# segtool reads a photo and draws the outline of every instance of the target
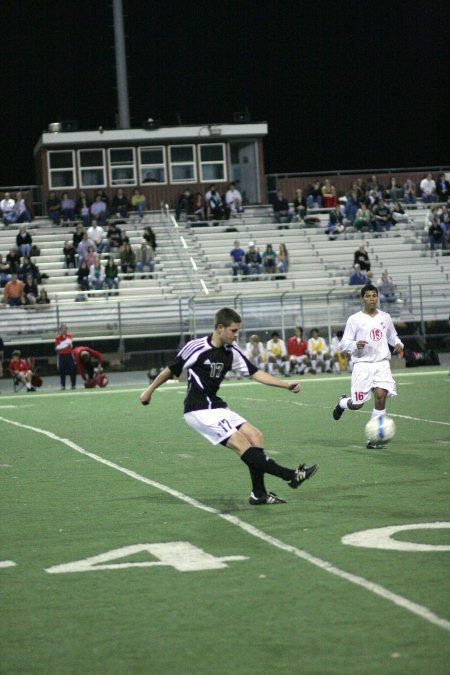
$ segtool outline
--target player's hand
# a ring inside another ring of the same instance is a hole
[[[151,398],[151,394],[150,394],[146,391],[144,391],[140,396],[140,401],[142,405],[149,405]]]
[[[296,382],[291,382],[288,387],[289,391],[290,391],[293,393],[298,393],[300,390],[300,383]]]
[[[401,343],[397,343],[394,347],[393,352],[395,355],[399,355],[402,354],[403,350],[403,346]]]

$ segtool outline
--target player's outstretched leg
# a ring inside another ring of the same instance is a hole
[[[336,421],[340,419],[344,411],[344,410],[348,408],[347,404],[347,400],[350,398],[346,395],[341,395],[341,396],[334,408],[332,413],[333,417]],[[345,403],[345,407],[344,408],[341,404],[345,398],[346,399]]]

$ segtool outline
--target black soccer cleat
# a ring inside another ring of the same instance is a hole
[[[250,505],[275,504],[282,504],[287,503],[285,500],[279,497],[275,494],[271,492],[267,493],[261,497],[255,497],[252,491],[248,501]]]
[[[368,449],[384,449],[385,447],[385,443],[377,442],[368,440],[366,447]]]
[[[341,395],[341,396],[338,402],[335,406],[333,410],[333,417],[336,421],[340,419],[344,411],[344,409],[340,407],[339,402],[344,398],[348,398],[347,395]]]
[[[315,464],[310,467],[306,467],[306,464],[302,464],[295,470],[295,474],[294,478],[287,482],[289,486],[294,489],[298,488],[303,482],[311,477],[318,471],[319,465]]]

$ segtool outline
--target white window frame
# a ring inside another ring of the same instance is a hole
[[[198,160],[200,168],[200,180],[202,183],[223,182],[227,182],[227,173],[226,152],[224,143],[206,143],[198,145]],[[212,146],[221,146],[222,150],[222,160],[214,160],[202,161],[201,155],[201,151],[203,147],[210,147]],[[210,165],[223,165],[223,178],[216,178],[204,177],[203,172],[203,167]]]
[[[66,191],[70,189],[74,189],[77,187],[76,182],[76,173],[75,156],[75,152],[70,150],[49,150],[47,157],[48,182],[50,191],[61,190]],[[61,167],[52,169],[50,165],[50,155],[57,154],[61,154],[64,153],[70,153],[72,157],[72,167],[65,168]],[[66,171],[70,170],[72,171],[72,185],[62,186],[53,186],[52,179],[52,174],[57,172]]]
[[[167,185],[168,183],[167,159],[166,154],[166,147],[162,145],[160,146],[145,146],[139,147],[138,157],[139,159],[139,164],[138,168],[139,174],[139,184],[148,187],[162,185]],[[158,169],[163,168],[165,180],[162,182],[142,182],[142,169],[149,170],[153,169]],[[162,163],[154,164],[146,164],[141,161],[142,151],[146,150],[162,150],[162,156],[163,160]]]
[[[108,159],[109,181],[111,187],[120,187],[135,186],[137,185],[136,174],[136,159],[135,148],[130,146],[126,147],[114,147],[108,149]],[[133,175],[132,182],[114,182],[113,177],[112,170],[115,169],[121,169],[119,168],[128,169],[132,168]],[[113,164],[111,160],[111,153],[115,151],[131,151],[132,157],[131,163],[121,164]]]
[[[105,148],[83,148],[78,150],[78,161],[79,181],[79,185],[80,189],[91,189],[103,187],[106,187],[106,183],[107,169],[105,159]],[[90,185],[84,185],[82,178],[82,170],[87,170],[90,169],[103,169],[104,182],[102,184]],[[103,165],[87,166],[82,166],[81,162],[82,152],[102,152]]]
[[[171,184],[180,184],[197,183],[196,146],[193,144],[177,144],[168,146],[169,158],[170,180]],[[172,148],[179,148],[182,147],[188,147],[192,149],[192,162],[172,162],[171,157],[171,152]],[[180,166],[187,165],[192,163],[193,169],[193,177],[189,179],[174,179],[173,176],[172,166]]]

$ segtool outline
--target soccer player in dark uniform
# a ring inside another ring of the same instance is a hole
[[[255,367],[236,343],[242,319],[233,309],[223,308],[216,313],[214,333],[206,337],[192,340],[182,348],[173,362],[160,373],[140,397],[141,404],[148,405],[155,389],[174,376],[179,376],[183,369],[187,371],[188,387],[184,405],[184,418],[186,423],[201,434],[214,445],[221,444],[234,450],[249,468],[253,490],[248,500],[251,505],[285,503],[285,500],[266,490],[264,479],[266,473],[279,477],[292,488],[297,488],[317,471],[318,465],[307,467],[303,463],[296,469],[285,468],[266,456],[263,449],[263,434],[244,418],[228,408],[226,402],[218,396],[219,387],[227,372],[234,370],[263,384],[284,388],[294,393],[300,390],[300,383],[283,381]]]

